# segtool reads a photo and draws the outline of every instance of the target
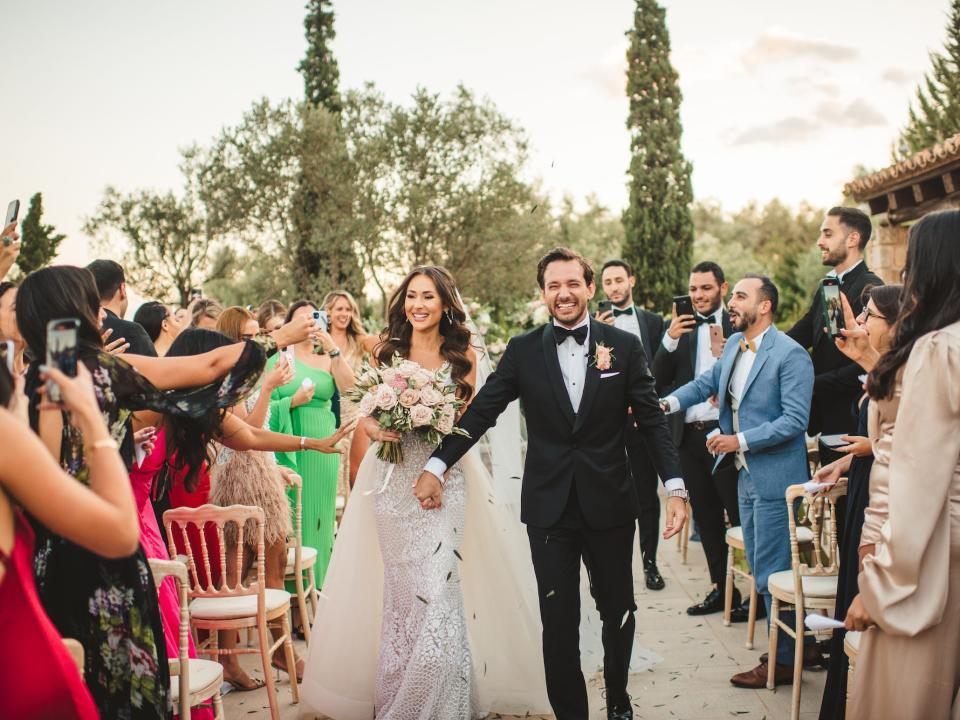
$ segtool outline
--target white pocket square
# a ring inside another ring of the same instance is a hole
[[[620,374],[620,373],[621,372],[617,371],[615,372],[601,373],[600,378],[603,379],[616,376]]]

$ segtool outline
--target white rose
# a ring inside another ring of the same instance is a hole
[[[448,435],[453,431],[454,425],[454,416],[451,414],[442,414],[437,423],[437,430],[444,435]]]
[[[432,379],[429,373],[422,369],[418,369],[409,379],[414,388],[419,389],[430,383]]]
[[[410,410],[410,417],[413,427],[423,427],[431,425],[433,418],[433,410],[425,405],[421,404],[415,404]]]
[[[431,385],[425,385],[420,392],[421,395],[420,400],[424,405],[433,406],[443,402],[443,394]]]
[[[392,368],[385,368],[381,373],[382,383],[386,385],[391,385],[397,380],[399,376],[396,369]]]
[[[377,408],[377,399],[374,393],[367,393],[361,398],[359,405],[359,411],[364,415],[369,415]]]
[[[393,389],[386,385],[379,385],[376,389],[376,403],[379,408],[385,410],[390,410],[396,406],[398,401],[397,395]]]
[[[409,378],[417,372],[420,368],[419,364],[413,361],[408,360],[404,360],[397,366],[396,371],[399,376],[405,379]]]
[[[401,392],[398,399],[399,403],[404,407],[409,408],[416,404],[420,398],[420,392],[413,389],[406,389]]]

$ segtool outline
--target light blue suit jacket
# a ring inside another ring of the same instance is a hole
[[[739,424],[748,448],[744,456],[761,498],[782,500],[788,485],[805,482],[809,479],[805,433],[808,424],[814,379],[813,364],[807,351],[785,334],[771,326],[764,337],[746,382],[739,410]],[[723,354],[714,367],[672,393],[684,410],[715,395],[719,398],[719,424],[722,434],[734,434],[731,409],[727,391],[734,364],[740,352],[738,345],[743,333],[734,333],[728,340]]]

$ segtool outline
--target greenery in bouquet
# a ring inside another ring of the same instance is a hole
[[[447,367],[431,372],[414,362],[395,355],[389,367],[375,367],[364,363],[354,388],[345,394],[347,398],[357,403],[362,414],[372,416],[382,428],[402,433],[418,432],[431,444],[439,444],[445,436],[453,434],[467,436],[467,432],[455,426],[457,413],[466,403],[456,395],[456,386]],[[380,459],[393,463],[401,463],[403,458],[401,445],[397,442],[383,442],[376,453]]]

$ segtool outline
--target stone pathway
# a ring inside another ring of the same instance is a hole
[[[660,544],[659,565],[666,582],[666,589],[657,592],[646,590],[639,562],[639,552],[635,552],[636,597],[638,606],[636,644],[662,657],[663,661],[649,670],[630,676],[629,691],[633,699],[635,718],[647,720],[713,720],[735,718],[746,720],[778,720],[790,717],[791,687],[782,685],[775,691],[738,689],[729,684],[730,675],[756,666],[760,653],[765,652],[767,636],[765,621],[758,622],[754,650],[745,649],[746,624],[723,627],[721,614],[697,618],[687,616],[684,609],[702,598],[708,587],[707,573],[702,549],[698,543],[689,543],[688,564],[683,564],[675,541]],[[248,693],[230,693],[223,699],[226,718],[269,718],[266,690]],[[823,670],[806,670],[803,674],[800,718],[804,720],[817,719],[825,677]],[[292,705],[285,675],[278,686],[283,720],[311,720],[317,717],[302,706]],[[602,720],[606,717],[602,695],[602,678],[594,677],[589,680],[591,719]],[[261,677],[258,655],[241,656],[241,662],[253,676]],[[304,654],[303,644],[298,642],[298,652]]]

